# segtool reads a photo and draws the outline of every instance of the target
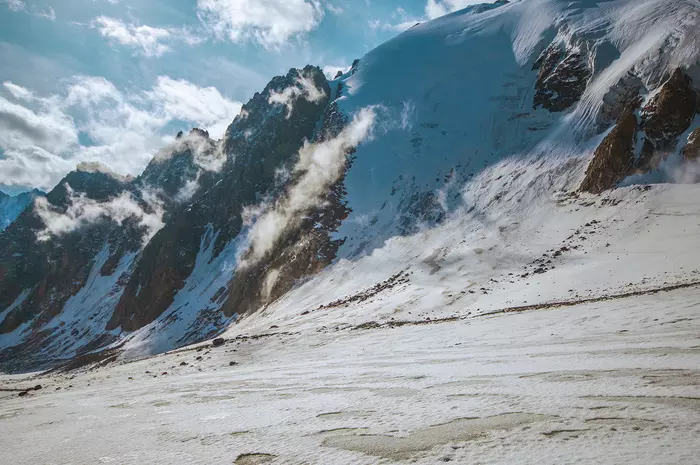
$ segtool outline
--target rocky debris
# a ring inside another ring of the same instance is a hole
[[[689,135],[687,143],[681,150],[681,153],[684,159],[688,161],[693,160],[697,160],[700,156],[700,128],[697,128]]]
[[[269,463],[273,461],[277,456],[265,453],[245,453],[247,454],[242,454],[237,457],[234,462],[235,465],[261,465]]]
[[[180,363],[180,366],[188,366],[188,363],[184,361]]]
[[[226,341],[224,338],[217,338],[212,341],[212,346],[214,347],[218,347],[224,345]]]
[[[580,187],[580,191],[598,194],[612,188],[619,182],[629,175],[634,163],[634,149],[638,127],[637,117],[635,112],[636,102],[630,105],[620,117],[616,125],[612,130],[603,140],[594,153],[593,158],[588,167],[583,181]]]
[[[229,362],[229,366],[233,366],[238,365],[238,363],[234,361],[230,361],[232,362]]]
[[[401,271],[386,280],[356,294],[348,297],[342,298],[328,304],[319,306],[317,310],[329,309],[339,307],[345,307],[353,303],[363,302],[372,298],[381,292],[391,289],[399,285],[409,283],[409,272]]]
[[[700,107],[700,100],[691,80],[682,68],[677,68],[663,85],[660,90],[643,109],[641,113],[642,119],[641,128],[644,132],[645,136],[640,157],[636,164],[636,172],[643,173],[652,170],[675,149],[678,137],[688,129]]]
[[[556,43],[546,48],[535,63],[534,69],[540,69],[535,86],[536,90],[533,103],[533,108],[542,107],[552,112],[558,112],[566,110],[578,102],[586,88],[592,73],[589,66],[587,57],[579,47],[569,46],[562,48],[564,44]]]

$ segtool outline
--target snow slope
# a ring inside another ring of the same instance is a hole
[[[8,226],[16,219],[37,196],[43,196],[44,194],[37,190],[24,193],[12,197],[0,192],[0,233]]]
[[[303,280],[289,293],[246,318],[224,317],[221,312],[227,287],[248,244],[246,228],[214,257],[212,244],[221,232],[204,226],[192,272],[170,306],[157,320],[134,332],[116,330],[104,333],[114,347],[123,347],[125,360],[163,352],[211,335],[230,322],[237,321],[229,330],[232,336],[242,331],[265,332],[272,325],[293,332],[404,320],[467,317],[511,307],[581,300],[694,282],[698,266],[695,246],[698,186],[673,184],[638,185],[647,179],[628,180],[626,187],[597,196],[575,194],[593,152],[605,135],[604,115],[615,102],[620,79],[632,72],[644,83],[643,99],[650,100],[670,71],[681,65],[698,79],[698,2],[694,0],[597,1],[521,0],[491,8],[475,7],[414,27],[371,52],[347,73],[330,84],[339,110],[349,117],[371,107],[376,115],[371,137],[357,148],[343,182],[350,212],[333,238],[345,240],[333,265],[316,276]],[[577,103],[560,113],[532,107],[538,79],[537,58],[553,44],[568,52],[580,51],[592,77]],[[54,329],[61,323],[91,337],[116,304],[119,290],[110,285],[121,277],[117,273],[86,286],[66,310],[48,323]],[[1,339],[6,346],[29,340],[32,336],[24,325]],[[76,346],[71,333],[58,331],[55,348],[68,347],[64,355],[73,356]],[[78,302],[98,303],[99,314],[85,323],[86,308]],[[670,180],[659,170],[658,182]],[[129,267],[128,257],[119,266]]]
[[[372,137],[357,148],[344,183],[351,212],[335,236],[346,239],[336,263],[257,312],[240,319],[222,317],[220,290],[230,279],[247,244],[245,231],[214,256],[217,231],[205,228],[193,272],[167,312],[150,325],[132,333],[113,334],[123,354],[72,372],[0,377],[0,461],[15,463],[436,463],[650,463],[698,463],[700,354],[698,341],[700,293],[700,185],[663,183],[677,178],[662,169],[645,178],[629,179],[623,187],[596,196],[576,192],[589,160],[606,133],[599,128],[619,80],[630,71],[643,78],[648,101],[669,71],[682,64],[694,77],[698,70],[697,0],[595,1],[521,0],[492,9],[468,9],[416,27],[371,52],[331,86],[341,85],[337,105],[347,116],[368,107],[377,113]],[[590,47],[591,81],[577,104],[560,113],[532,107],[538,72],[532,68],[541,51],[553,43]],[[94,318],[103,322],[114,277],[89,276],[87,292],[75,294],[67,317],[82,319],[94,304],[101,310]],[[223,347],[204,343],[149,358],[144,357],[190,343],[230,322]],[[5,337],[13,343],[25,336],[20,329]],[[43,389],[17,396],[39,382]],[[56,343],[71,344],[66,333]]]
[[[601,463],[660,464],[697,463],[700,417],[700,374],[698,370],[699,288],[548,310],[538,310],[420,326],[291,334],[280,333],[260,338],[239,338],[217,348],[190,349],[109,368],[33,378],[1,377],[2,390],[43,385],[20,399],[15,392],[0,392],[0,461],[19,465],[42,463],[163,463],[274,463],[278,464],[479,462],[492,464]]]

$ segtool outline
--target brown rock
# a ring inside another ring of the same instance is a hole
[[[697,160],[700,156],[700,128],[697,128],[691,133],[685,146],[681,151],[681,153],[685,160]]]
[[[642,129],[645,133],[645,138],[640,157],[636,165],[636,172],[643,173],[655,169],[676,147],[678,137],[688,129],[699,107],[699,99],[690,79],[681,68],[677,68],[664,84],[659,92],[644,108],[642,112]]]
[[[223,338],[217,338],[212,341],[213,348],[214,347],[218,347],[224,344],[225,343],[225,339]]]
[[[629,174],[634,163],[634,148],[638,125],[637,118],[634,112],[637,102],[629,106],[620,117],[615,127],[603,140],[595,152],[592,160],[588,167],[584,180],[579,190],[596,194],[612,188]]]
[[[578,101],[587,87],[591,74],[586,58],[582,53],[571,50],[563,51],[558,43],[548,47],[536,62],[535,67],[539,67],[539,74],[535,85],[536,89],[533,104],[533,109],[541,106],[551,112],[558,112],[566,110]]]

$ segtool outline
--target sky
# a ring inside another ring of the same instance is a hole
[[[139,175],[158,149],[171,142],[178,131],[198,127],[207,129],[213,137],[220,138],[242,106],[274,76],[310,64],[320,66],[330,75],[348,67],[352,61],[416,23],[435,18],[483,0],[0,0],[0,190],[12,195],[33,188],[49,190],[80,163],[99,163],[121,175]]]

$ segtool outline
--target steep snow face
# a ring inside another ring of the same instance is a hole
[[[30,192],[20,194],[16,196],[12,197],[0,192],[0,232],[6,229],[38,196],[43,196],[44,194],[39,191],[35,190]]]
[[[378,247],[391,236],[414,232],[437,223],[464,201],[480,215],[493,216],[523,209],[523,198],[569,187],[580,180],[581,163],[568,164],[576,160],[587,161],[604,105],[623,77],[633,73],[649,93],[678,65],[695,69],[700,52],[699,3],[695,1],[598,1],[522,0],[480,13],[470,9],[415,27],[366,55],[355,71],[338,78],[345,88],[338,106],[348,114],[368,105],[383,104],[385,133],[359,148],[345,184],[353,213],[338,234],[349,238],[342,252],[347,257]],[[542,108],[532,109],[541,52],[549,47],[559,47],[566,56],[578,55],[591,75],[577,104],[565,112],[550,112]],[[506,192],[505,204],[493,209],[492,201]],[[548,177],[540,183],[527,174]],[[486,176],[489,186],[478,181]],[[519,180],[509,181],[517,171]],[[486,173],[499,172],[493,178]]]
[[[315,330],[439,318],[463,318],[504,308],[591,299],[696,281],[694,235],[700,232],[693,220],[699,211],[692,200],[700,191],[697,185],[628,186],[596,197],[577,193],[589,160],[614,121],[628,86],[636,89],[643,100],[651,100],[670,73],[680,65],[693,77],[698,65],[698,1],[601,2],[519,1],[486,11],[466,10],[413,28],[369,53],[354,68],[331,84],[340,88],[337,106],[348,115],[370,105],[378,105],[375,138],[359,145],[345,179],[348,206],[352,211],[336,235],[345,240],[337,263],[231,330],[236,332],[277,326],[286,331]],[[559,65],[578,55],[589,75],[578,100],[561,112],[534,105],[537,84],[548,50],[560,50],[549,79],[567,80]]]

